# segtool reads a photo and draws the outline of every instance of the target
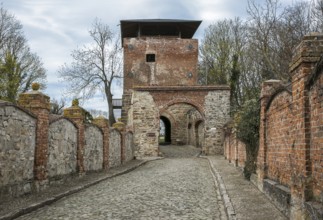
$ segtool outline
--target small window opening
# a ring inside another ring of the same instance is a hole
[[[155,54],[146,54],[146,62],[155,62]]]

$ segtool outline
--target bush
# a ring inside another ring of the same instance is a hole
[[[252,99],[245,102],[241,109],[237,114],[235,118],[236,122],[237,138],[244,142],[246,146],[246,162],[244,170],[244,174],[247,179],[250,179],[251,174],[255,172],[256,168],[256,162],[258,150],[259,142],[259,134],[260,112],[260,104],[256,99]]]

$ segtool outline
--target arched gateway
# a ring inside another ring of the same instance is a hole
[[[158,152],[160,129],[160,119],[165,124],[165,142],[176,144],[188,144],[201,147],[206,154],[223,154],[223,134],[222,127],[227,121],[229,117],[229,101],[230,91],[228,86],[201,86],[197,84],[198,41],[192,38],[201,21],[154,19],[156,20],[121,20],[121,33],[124,52],[124,87],[122,117],[128,128],[133,129],[136,157],[149,156],[157,156]]]

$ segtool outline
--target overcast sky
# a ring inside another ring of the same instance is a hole
[[[64,64],[71,62],[71,51],[79,46],[89,43],[91,39],[88,32],[95,18],[99,18],[116,32],[120,32],[119,21],[129,19],[150,19],[154,18],[165,19],[178,19],[201,20],[203,21],[196,34],[195,38],[201,39],[205,28],[212,23],[219,19],[239,17],[246,18],[246,14],[247,0],[0,0],[4,8],[15,15],[18,20],[22,23],[24,32],[27,38],[32,51],[36,53],[42,60],[47,71],[47,80],[48,84],[47,88],[44,92],[52,98],[59,99],[63,96],[62,92],[66,85],[60,81],[57,75],[58,68]],[[101,95],[97,96],[86,102],[83,106],[87,108],[106,110],[107,106]],[[115,88],[113,92],[116,98],[121,97],[121,88]],[[281,0],[286,4],[290,4],[295,0]]]

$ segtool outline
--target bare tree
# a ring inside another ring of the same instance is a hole
[[[60,101],[56,100],[57,99],[52,99],[50,105],[50,113],[53,114],[61,115],[63,114],[63,110],[66,105],[66,100],[62,98],[61,97]]]
[[[201,45],[200,50],[200,54],[205,70],[201,72],[207,71],[207,84],[225,84],[228,82],[229,74],[230,59],[232,47],[232,42],[233,40],[230,34],[230,20],[221,20],[207,27],[205,31],[204,38]]]
[[[217,21],[206,28],[200,48],[199,79],[201,84],[229,84],[231,89],[231,110],[236,109],[240,104],[243,90],[241,81],[241,77],[250,69],[245,65],[246,61],[245,53],[247,42],[247,26],[239,17],[234,19],[228,19]]]
[[[265,0],[265,4],[261,4],[254,0],[248,0],[248,7],[247,11],[250,17],[249,24],[249,33],[250,45],[252,47],[252,51],[257,54],[257,62],[261,64],[261,68],[259,73],[264,80],[269,79],[278,78],[280,72],[276,67],[274,60],[275,55],[273,52],[272,47],[275,46],[273,39],[275,32],[277,24],[281,16],[281,10],[279,10],[280,7],[279,0]]]
[[[314,30],[319,32],[323,32],[323,0],[312,0],[311,7],[312,5],[312,10],[311,12],[312,18],[314,25]]]
[[[255,61],[260,65],[259,74],[263,80],[272,79],[279,79],[285,81],[290,81],[291,77],[289,74],[289,64],[291,61],[293,49],[301,40],[303,36],[313,31],[310,6],[309,2],[298,2],[290,6],[282,7],[279,0],[265,0],[263,5],[254,0],[248,0],[249,28],[249,38],[252,51],[256,54]]]
[[[40,59],[37,55],[31,52],[23,33],[21,23],[11,14],[1,6],[0,9],[0,65],[1,69],[0,82],[0,98],[6,99],[14,102],[18,93],[25,92],[30,88],[32,83],[37,81],[44,88],[45,86],[46,72]],[[14,79],[14,82],[10,81]]]
[[[109,122],[111,126],[116,121],[113,112],[113,106],[112,101],[113,95],[111,88],[113,80],[121,77],[121,60],[121,51],[120,38],[115,36],[111,31],[109,27],[97,19],[96,18],[89,33],[94,43],[89,46],[84,46],[73,51],[72,54],[73,61],[70,65],[64,64],[59,71],[59,76],[70,84],[68,92],[76,96],[80,96],[84,99],[87,99],[91,97],[99,90],[104,92],[107,101],[109,113]]]

